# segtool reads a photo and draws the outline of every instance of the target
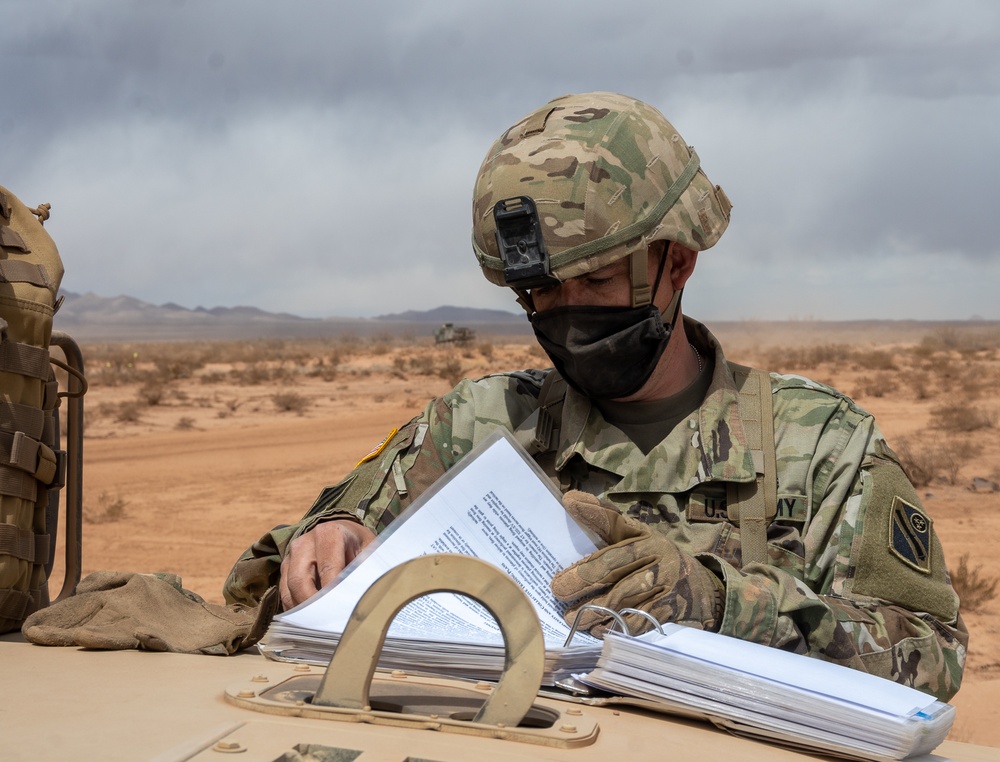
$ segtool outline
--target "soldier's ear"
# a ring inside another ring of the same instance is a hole
[[[698,254],[699,253],[671,240],[668,250],[669,262],[669,274],[671,285],[675,291],[683,288],[694,271]]]

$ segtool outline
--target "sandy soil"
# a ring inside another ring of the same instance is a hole
[[[84,570],[169,571],[182,575],[186,587],[221,602],[221,585],[238,554],[270,527],[297,520],[324,486],[338,480],[393,427],[415,415],[431,397],[448,390],[456,379],[503,369],[546,365],[534,344],[510,337],[450,348],[386,338],[310,342],[220,343],[84,346],[92,388],[86,397]],[[1000,577],[1000,556],[994,548],[1000,525],[1000,439],[997,435],[1000,342],[988,333],[947,329],[925,334],[917,324],[870,332],[855,323],[849,331],[815,333],[790,324],[786,333],[749,324],[719,331],[732,359],[787,372],[799,372],[842,388],[875,414],[892,443],[901,442],[939,471],[921,491],[943,541],[953,573],[959,557],[968,553],[970,567],[988,580]],[[972,636],[964,687],[954,701],[960,713],[951,738],[1000,747],[1000,658],[996,599],[964,614]],[[945,407],[967,399],[981,426],[964,432]],[[52,588],[59,588],[58,563]]]

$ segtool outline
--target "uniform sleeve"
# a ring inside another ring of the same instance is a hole
[[[446,397],[431,402],[422,414],[392,433],[339,483],[325,488],[299,522],[274,528],[247,549],[236,562],[224,585],[224,595],[227,602],[255,606],[269,587],[278,583],[281,563],[289,543],[322,522],[333,520],[349,520],[361,523],[379,534],[408,505],[455,462],[453,451],[441,445],[449,436],[452,408]]]
[[[958,611],[958,597],[952,589],[943,554],[931,520],[870,415],[847,433],[837,432],[847,443],[833,453],[821,450],[813,465],[821,493],[813,496],[814,513],[803,534],[803,564],[798,570],[774,561],[767,565],[752,565],[741,570],[711,554],[699,554],[699,559],[723,578],[726,590],[721,632],[747,640],[824,659],[902,683],[947,701],[960,687],[969,637]]]
[[[511,428],[527,417],[536,405],[542,374],[527,371],[486,377],[476,381],[464,380],[446,395],[431,401],[420,415],[390,435],[366,457],[338,484],[325,488],[299,522],[271,530],[245,551],[235,564],[224,586],[225,600],[255,606],[268,588],[278,583],[281,563],[288,544],[323,521],[348,520],[360,522],[378,534],[422,493],[482,439],[499,426]]]

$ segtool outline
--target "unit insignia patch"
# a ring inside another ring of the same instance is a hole
[[[923,510],[896,495],[890,514],[889,551],[909,566],[924,574],[930,574],[931,540],[931,520]]]

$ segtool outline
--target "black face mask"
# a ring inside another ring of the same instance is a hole
[[[633,395],[648,381],[667,345],[673,324],[664,325],[658,308],[652,305],[637,307],[568,306],[532,314],[530,320],[537,339],[563,378],[577,391],[592,399],[616,399]]]

